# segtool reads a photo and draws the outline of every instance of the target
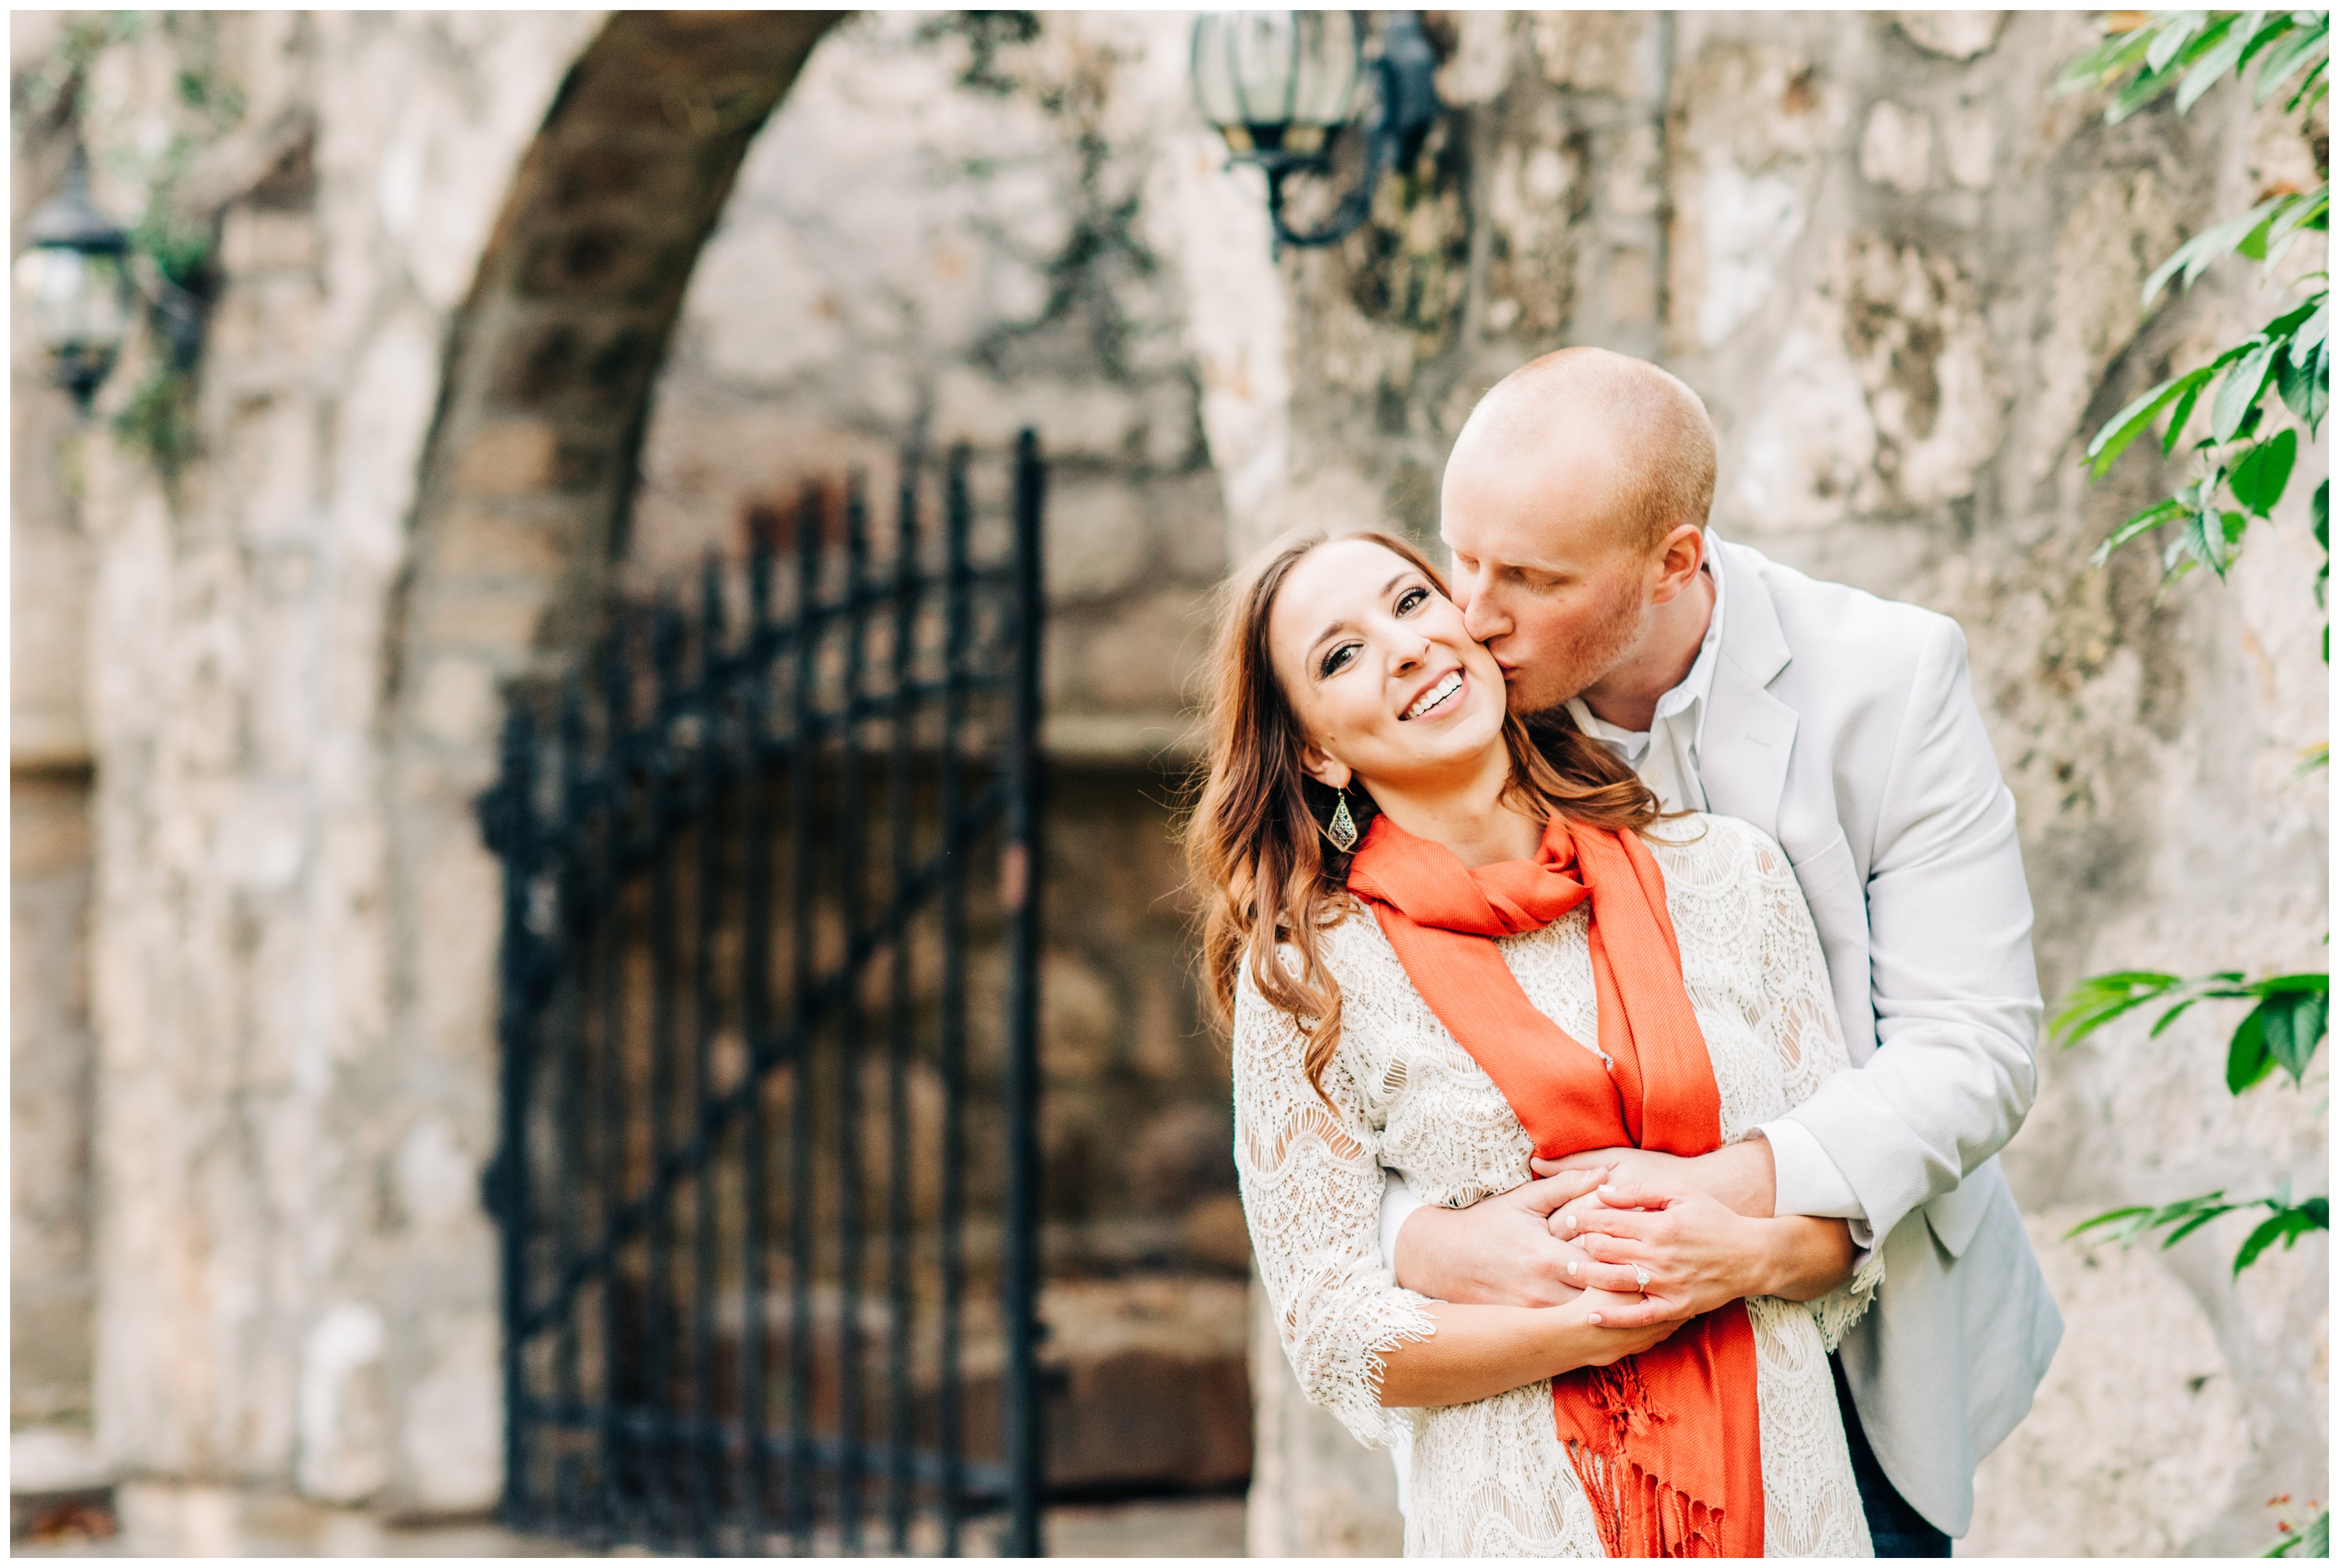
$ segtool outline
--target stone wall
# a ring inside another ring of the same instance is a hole
[[[91,988],[97,1040],[94,1426],[103,1458],[116,1475],[293,1485],[327,1499],[385,1494],[422,1511],[479,1508],[496,1495],[498,1425],[490,1236],[475,1188],[491,1129],[492,1092],[453,1060],[422,1068],[454,1082],[436,1097],[379,1095],[389,1011],[380,743],[387,619],[442,341],[518,156],[592,19],[573,15],[407,16],[282,13],[156,23],[96,56],[81,105],[103,204],[133,213],[143,194],[122,173],[179,131],[179,71],[192,59],[242,102],[239,122],[202,149],[216,197],[221,286],[193,408],[202,455],[165,482],[147,451],[122,448],[112,424],[150,369],[135,350],[64,450],[79,468],[94,557],[85,702],[96,773]]]
[[[2159,481],[2145,454],[2090,490],[2075,460],[2105,417],[2275,297],[2225,274],[2144,319],[2140,282],[2175,243],[2279,180],[2312,185],[2328,153],[2228,90],[2180,119],[2164,106],[2107,130],[2097,99],[2057,96],[2051,80],[2092,35],[2087,16],[2043,14],[1456,14],[1441,18],[1448,114],[1411,176],[1382,189],[1373,224],[1336,250],[1287,259],[1280,272],[1293,350],[1286,501],[1258,517],[1258,532],[1295,520],[1387,521],[1430,537],[1443,456],[1476,396],[1503,372],[1550,347],[1589,341],[1659,358],[1706,397],[1722,436],[1717,529],[1798,567],[1956,615],[1970,637],[1976,687],[2019,807],[2048,994],[2105,968],[2323,967],[2327,833],[2323,779],[2294,777],[2299,749],[2328,733],[2304,498],[2325,470],[2318,450],[2227,584],[2194,580],[2164,593],[2144,548],[2092,572],[2088,550]],[[2325,1184],[2326,1129],[2315,1091],[2265,1087],[2236,1105],[2220,1080],[2230,1011],[2200,1011],[2150,1043],[2139,1021],[2068,1053],[2043,1049],[2041,1099],[2005,1161],[2070,1329],[2032,1417],[1983,1467],[1970,1553],[2121,1553],[2251,1551],[2274,1535],[2271,1494],[2323,1495],[2327,1456],[2327,1244],[2320,1236],[2228,1281],[2244,1218],[2225,1220],[2171,1251],[2081,1253],[2060,1238],[2073,1221],[2117,1203]],[[1286,1471],[1320,1474],[1323,1445],[1285,1376],[1260,1388],[1262,1430],[1288,1433]],[[1254,1497],[1254,1539],[1311,1543],[1260,1532],[1263,1505],[1281,1520],[1340,1514],[1288,1490]],[[1387,1471],[1352,1448],[1349,1516],[1382,1505]]]

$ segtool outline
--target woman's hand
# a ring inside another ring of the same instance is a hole
[[[1581,1343],[1575,1366],[1603,1366],[1653,1347],[1668,1337],[1686,1319],[1672,1317],[1626,1326],[1622,1318],[1645,1315],[1646,1304],[1641,1292],[1629,1283],[1622,1293],[1595,1287],[1588,1288],[1566,1309],[1582,1314]]]
[[[1607,1322],[1622,1325],[1683,1320],[1750,1295],[1769,1294],[1764,1222],[1747,1218],[1700,1191],[1660,1192],[1640,1185],[1610,1185],[1595,1189],[1586,1204],[1573,1204],[1554,1215],[1554,1234],[1578,1243],[1587,1256],[1577,1275],[1588,1287],[1637,1297],[1603,1315]]]
[[[1642,1299],[1603,1314],[1608,1323],[1628,1325],[1687,1318],[1750,1296],[1771,1295],[1803,1301],[1826,1293],[1849,1277],[1856,1253],[1844,1221],[1797,1216],[1768,1219],[1748,1218],[1701,1192],[1659,1192],[1647,1187],[1618,1184],[1603,1187],[1553,1215],[1554,1233],[1580,1243],[1589,1260],[1576,1273],[1590,1287],[1621,1293],[1639,1290]]]

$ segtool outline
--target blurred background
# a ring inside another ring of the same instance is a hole
[[[962,1423],[970,1464],[998,1464],[1014,1361],[995,1293],[1025,1225],[1037,1257],[1035,1367],[1050,1547],[1068,1553],[1378,1554],[1396,1549],[1387,1462],[1302,1402],[1257,1323],[1231,1157],[1226,1049],[1201,1008],[1176,837],[1198,756],[1194,678],[1215,588],[1252,548],[1292,524],[1392,528],[1433,545],[1445,453],[1475,398],[1538,352],[1593,342],[1658,360],[1706,399],[1722,439],[1714,527],[1780,560],[1956,616],[2020,815],[2050,999],[2102,971],[2321,969],[2327,927],[2327,774],[2300,770],[2327,732],[2317,441],[2224,577],[2163,584],[2152,545],[2089,557],[2120,520],[2183,481],[2145,441],[2092,485],[2081,461],[2098,426],[2164,379],[2242,338],[2324,261],[2321,233],[2273,276],[2238,261],[2142,304],[2146,277],[2182,242],[2271,196],[2327,181],[2327,114],[2232,84],[2107,125],[2105,91],[2058,92],[2099,13],[1378,13],[1364,45],[1420,111],[1376,147],[1300,123],[1273,215],[1257,145],[1235,163],[1199,106],[1191,14],[13,13],[12,255],[71,251],[88,296],[11,294],[12,1515],[19,1547],[188,1553],[707,1543],[662,1514],[667,1445],[710,1464],[742,1437],[735,1405],[673,1436],[655,1383],[625,1383],[626,1302],[721,1296],[757,1189],[712,1168],[661,1188],[704,1273],[612,1244],[562,1341],[609,1360],[577,1397],[611,1421],[627,1386],[638,1470],[622,1488],[613,1450],[548,1417],[535,1536],[485,1523],[507,1493],[508,1397],[569,1352],[508,1364],[500,1147],[568,1137],[513,1100],[508,929],[537,929],[491,847],[478,799],[498,779],[508,715],[555,715],[597,648],[650,647],[662,595],[696,606],[712,561],[735,632],[756,574],[851,570],[865,492],[875,572],[941,557],[945,453],[967,449],[965,518],[978,562],[1007,549],[1028,428],[1044,461],[1040,924],[1020,990],[1013,892],[987,838],[955,850],[974,900],[962,934],[871,939],[821,901],[794,910],[883,1005],[885,953],[938,1033],[910,1033],[894,1103],[922,1160],[963,1104],[972,1142],[949,1200],[870,1177],[866,1263],[770,1267],[810,1294],[903,1286],[863,1347],[929,1447],[931,1419]],[[2226,1213],[2164,1250],[2066,1239],[2080,1220],[2217,1191],[2327,1192],[2327,1076],[2228,1090],[2231,1001],[2042,1048],[2039,1100],[2004,1162],[2069,1327],[2029,1420],[1985,1464],[1966,1555],[2252,1553],[2321,1509],[2329,1465],[2326,1232],[2231,1264],[2253,1219]],[[755,1358],[856,1356],[850,1294],[753,1330],[709,1317],[693,1346],[761,1398]],[[615,1127],[661,1081],[663,1002],[605,1034]],[[700,991],[701,1101],[755,1060],[752,1006]],[[965,1301],[954,1373],[928,1336],[928,1265],[962,1237]],[[1014,1208],[1019,1040],[1037,1051],[1034,1198]],[[922,598],[867,646],[942,657],[944,597]],[[845,1127],[864,1062],[804,1080],[824,1130]],[[943,1041],[949,952],[965,952],[962,1071]],[[764,951],[725,903],[688,954]],[[869,744],[940,765],[909,716],[873,719]],[[995,1550],[1005,1514],[967,1493],[967,1550]],[[799,1548],[850,1543],[843,1516],[807,1508]],[[613,940],[653,944],[663,922],[645,903]],[[893,544],[900,488],[917,495],[915,545]]]

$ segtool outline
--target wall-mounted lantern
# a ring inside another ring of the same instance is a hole
[[[34,335],[48,359],[52,380],[71,391],[84,412],[118,357],[130,324],[133,296],[129,267],[130,237],[90,202],[85,153],[77,145],[73,152],[63,192],[34,212],[26,222],[31,244],[15,265],[15,279],[30,313]]]
[[[1368,214],[1375,192],[1387,171],[1411,162],[1440,110],[1433,78],[1436,59],[1416,11],[1384,13],[1373,50],[1368,55],[1363,12],[1251,11],[1205,13],[1196,20],[1190,71],[1199,112],[1222,133],[1237,160],[1258,164],[1267,176],[1269,213],[1278,243],[1307,247],[1332,244],[1356,230]],[[1288,228],[1283,218],[1283,181],[1292,173],[1327,172],[1335,135],[1359,113],[1360,85],[1368,75],[1374,84],[1371,104],[1363,107],[1366,165],[1362,177],[1323,227],[1301,233]]]

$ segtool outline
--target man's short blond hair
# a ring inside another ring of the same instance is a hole
[[[1545,355],[1511,372],[1485,396],[1465,427],[1465,440],[1479,427],[1482,438],[1509,447],[1517,442],[1540,449],[1556,441],[1604,440],[1613,455],[1620,500],[1618,519],[1640,547],[1652,550],[1683,522],[1706,527],[1716,487],[1717,449],[1713,428],[1701,398],[1676,377],[1647,361],[1604,349],[1576,346]]]

